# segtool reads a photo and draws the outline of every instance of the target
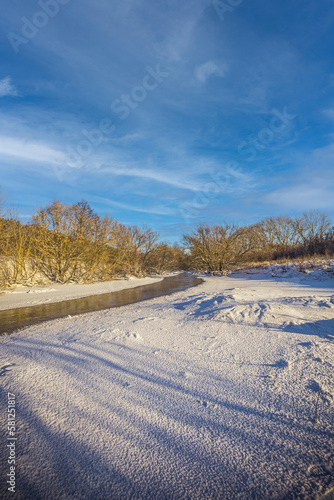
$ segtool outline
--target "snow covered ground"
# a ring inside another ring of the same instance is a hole
[[[0,290],[0,310],[24,307],[47,303],[56,302],[73,299],[102,294],[153,283],[162,280],[165,276],[157,276],[153,277],[139,278],[132,277],[128,279],[116,279],[111,281],[88,284],[53,284],[50,286],[37,286],[30,287],[21,285],[17,285],[13,288]]]
[[[305,274],[293,270],[287,271],[254,270],[223,277],[205,277],[205,283],[193,289],[128,306],[52,321],[0,339],[1,423],[3,429],[0,496],[7,499],[5,479],[8,469],[6,445],[7,392],[15,394],[17,417],[16,499],[31,499],[330,499],[334,498],[333,417],[333,401],[334,281],[330,274]]]

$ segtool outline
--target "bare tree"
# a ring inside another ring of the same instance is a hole
[[[89,281],[95,279],[101,279],[109,272],[108,265],[109,254],[108,247],[112,238],[112,234],[114,223],[108,216],[102,219],[94,213],[86,201],[80,202],[75,205],[61,204],[58,200],[44,208],[39,209],[37,214],[32,217],[35,233],[35,248],[34,257],[37,268],[46,276],[53,281],[65,283],[71,280],[79,280]]]
[[[132,270],[134,274],[141,275],[144,273],[147,259],[150,253],[156,248],[159,235],[147,227],[141,228],[134,226],[129,229],[131,245]]]
[[[35,240],[36,242],[34,255],[37,268],[48,278],[53,281],[64,283],[74,278],[77,265],[77,260],[81,250],[74,244],[73,237],[73,228],[70,215],[70,206],[67,204],[62,204],[57,200],[45,208],[39,209],[36,215],[33,215],[32,220],[35,231]]]
[[[256,246],[256,233],[249,228],[245,227],[239,227],[234,224],[228,224],[226,223],[222,226],[200,226],[193,234],[184,236],[185,246],[189,249],[191,258],[195,268],[202,270],[206,270],[212,273],[218,272],[221,273],[225,272],[232,266],[240,262],[246,254],[253,250]]]
[[[121,274],[125,275],[130,274],[131,270],[132,262],[132,243],[130,231],[125,225],[117,222],[115,222],[113,229],[113,233],[112,238],[109,244],[109,258],[110,268],[113,274]]]
[[[166,243],[161,243],[156,245],[152,251],[148,256],[145,263],[145,271],[151,273],[155,273],[160,274],[165,272],[169,272],[178,270],[185,269],[186,266],[184,250],[176,245],[170,246]]]
[[[275,251],[285,251],[298,243],[298,235],[295,226],[295,221],[289,217],[280,216],[275,218],[271,217],[264,219],[259,226],[262,236],[263,244]]]
[[[78,269],[82,280],[89,281],[99,279],[103,279],[111,275],[109,259],[109,246],[112,242],[114,229],[116,222],[111,218],[106,215],[102,218],[95,214],[93,210],[85,200],[70,207],[70,215],[73,228],[73,238],[78,250]]]
[[[302,243],[305,244],[319,240],[323,240],[331,227],[331,223],[328,217],[324,214],[318,211],[311,211],[311,212],[303,214],[303,217],[296,219],[294,225],[295,230],[299,237]]]
[[[20,223],[14,210],[10,210],[4,211],[4,202],[0,192],[0,285],[5,286],[20,283],[27,283],[34,277],[34,271],[30,261],[31,243],[29,228]]]

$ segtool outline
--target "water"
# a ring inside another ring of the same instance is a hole
[[[187,273],[183,273],[178,275],[165,278],[161,281],[151,284],[109,293],[58,302],[0,311],[0,334],[9,333],[31,325],[54,319],[65,317],[69,315],[75,315],[122,306],[184,290],[201,284],[203,280]]]

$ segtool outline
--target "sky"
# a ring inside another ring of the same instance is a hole
[[[15,207],[20,219],[27,222],[36,209],[58,199],[69,204],[85,199],[100,216],[106,213],[125,224],[147,225],[159,233],[162,241],[177,242],[201,223],[218,224],[223,221],[249,225],[269,216],[288,215],[295,216],[314,209],[325,212],[334,222],[334,0],[326,0],[150,0],[42,0],[36,1],[2,0],[0,61],[0,190],[7,205]]]

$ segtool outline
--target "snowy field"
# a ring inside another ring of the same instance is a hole
[[[222,277],[205,277],[205,283],[189,290],[128,306],[53,321],[0,338],[1,424],[3,428],[0,497],[23,499],[273,499],[334,499],[333,402],[334,281],[330,272],[301,273],[293,269],[269,268]],[[17,415],[16,468],[16,496],[5,491],[8,469],[6,445],[7,392],[15,394]]]

